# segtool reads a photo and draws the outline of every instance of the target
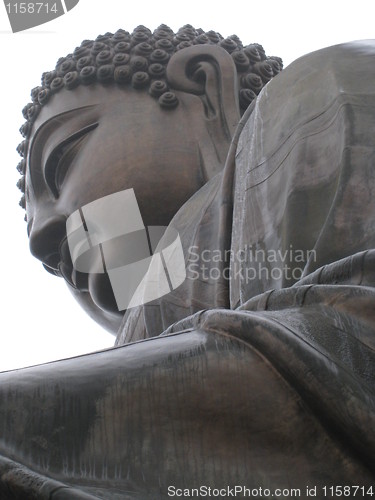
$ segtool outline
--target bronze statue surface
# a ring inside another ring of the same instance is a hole
[[[24,158],[20,165],[31,250],[51,273],[63,276],[79,303],[103,326],[118,333],[115,348],[0,375],[0,416],[1,428],[0,491],[4,498],[168,498],[169,488],[232,488],[238,485],[274,492],[278,488],[299,488],[303,498],[309,485],[316,486],[322,495],[326,485],[360,486],[367,495],[374,482],[374,305],[375,191],[373,130],[375,125],[374,41],[355,42],[324,49],[301,58],[280,73],[280,58],[267,58],[259,44],[244,47],[236,37],[224,39],[213,32],[205,34],[186,25],[176,36],[164,25],[153,33],[141,26],[131,36],[122,30],[84,44],[43,78],[41,87],[32,92],[34,102],[25,108],[24,142],[18,147]],[[115,277],[143,259],[149,267],[129,303],[123,296],[131,284]],[[111,215],[113,223],[133,228],[131,240],[100,226]],[[130,200],[136,200],[143,224],[131,225]],[[150,252],[146,259],[143,247],[132,244],[147,236]],[[153,241],[154,228],[168,227],[160,239]],[[176,264],[183,254],[183,269]],[[125,205],[110,204],[121,198]],[[161,286],[166,275],[169,288]]]

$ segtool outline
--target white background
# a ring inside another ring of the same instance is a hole
[[[1,266],[0,371],[62,358],[113,346],[114,337],[103,330],[81,311],[62,280],[48,274],[37,260],[29,255],[23,210],[17,206],[21,194],[15,186],[19,176],[15,168],[20,159],[15,149],[22,138],[17,131],[24,121],[20,110],[29,100],[30,89],[40,84],[41,73],[54,69],[57,58],[69,54],[84,39],[91,39],[108,31],[115,32],[119,27],[131,31],[140,23],[153,30],[163,22],[175,30],[188,23],[197,28],[219,31],[224,37],[236,33],[246,44],[254,42],[262,43],[268,55],[282,56],[285,66],[302,55],[323,47],[356,39],[375,38],[375,0],[351,2],[345,1],[316,0],[312,2],[279,0],[242,0],[230,2],[188,0],[175,2],[116,0],[81,0],[77,6],[59,19],[24,32],[12,34],[4,7],[0,5],[1,145],[1,205],[0,260]]]

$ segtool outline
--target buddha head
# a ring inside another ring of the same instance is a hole
[[[186,201],[223,168],[232,137],[242,114],[267,82],[282,69],[282,61],[276,57],[268,58],[259,44],[244,45],[235,35],[225,39],[213,30],[206,33],[187,24],[176,33],[163,24],[153,32],[140,25],[131,34],[123,30],[99,36],[95,41],[84,40],[71,54],[58,60],[55,70],[43,74],[41,84],[31,91],[32,100],[22,111],[27,122],[20,128],[25,140],[17,147],[22,159],[18,167],[22,176],[18,184],[23,193],[20,204],[25,210],[31,253],[42,262],[46,270],[65,279],[71,291],[86,311],[99,323],[112,332],[116,333],[124,311],[119,311],[107,273],[84,273],[74,267],[67,239],[67,221],[97,200],[122,192],[130,193],[135,197],[144,227],[165,227]]]

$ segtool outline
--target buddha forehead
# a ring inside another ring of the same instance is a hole
[[[97,125],[98,129],[95,134],[105,137],[105,142],[115,145],[115,139],[123,141],[131,140],[134,148],[137,142],[144,150],[145,144],[149,148],[161,142],[166,143],[188,141],[189,129],[185,128],[192,115],[196,118],[201,107],[198,99],[193,96],[186,96],[186,106],[165,110],[153,99],[143,92],[130,88],[119,88],[115,84],[104,86],[100,84],[95,84],[88,87],[81,86],[72,91],[64,90],[53,96],[41,110],[33,124],[28,142],[28,148],[27,163],[29,167],[38,149],[42,148],[48,152],[57,141],[67,139],[74,133],[87,126]]]
[[[42,135],[44,139],[56,130],[73,128],[81,122],[96,120],[97,121],[112,123],[113,127],[123,125],[129,128],[143,124],[144,132],[147,128],[148,121],[151,117],[162,122],[183,120],[184,113],[179,113],[180,109],[165,111],[152,99],[144,93],[130,88],[119,88],[114,84],[105,86],[100,84],[95,84],[87,87],[82,86],[72,90],[62,90],[51,98],[47,105],[43,106],[32,127],[29,139],[29,159],[35,142]]]

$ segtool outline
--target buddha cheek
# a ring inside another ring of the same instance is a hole
[[[88,289],[92,299],[96,306],[105,311],[118,313],[118,309],[115,298],[109,278],[107,273],[98,274],[96,273],[90,273],[88,280]]]

